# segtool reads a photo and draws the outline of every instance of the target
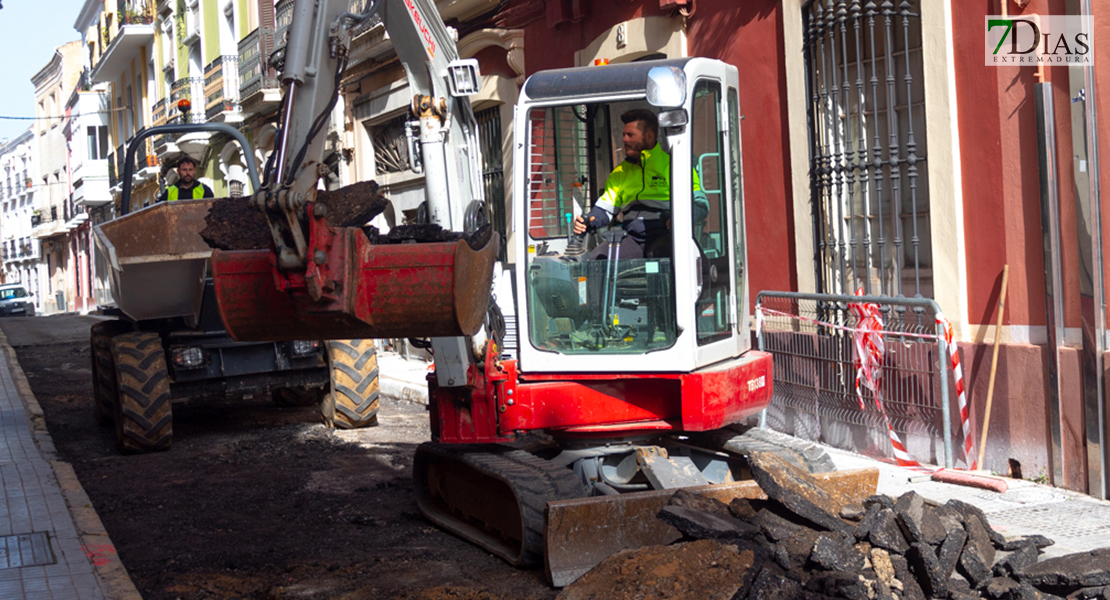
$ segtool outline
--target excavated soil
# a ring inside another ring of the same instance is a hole
[[[694,542],[674,544],[669,546],[651,546],[634,550],[626,550],[611,556],[567,588],[558,596],[558,600],[637,600],[645,598],[681,600],[730,600],[742,586],[742,582],[755,574],[749,573],[757,560],[751,549],[739,550],[734,546],[711,540],[699,540]]]
[[[316,407],[279,407],[265,397],[174,406],[174,444],[170,450],[152,455],[122,456],[116,452],[110,431],[94,424],[88,349],[88,330],[95,317],[57,316],[0,320],[43,411],[60,459],[72,464],[140,593],[147,600],[284,599],[550,600],[558,594],[546,584],[542,570],[519,570],[426,522],[415,507],[411,475],[414,447],[430,438],[425,407],[388,400],[382,402],[380,426],[364,430],[335,432],[322,426]]]
[[[267,249],[272,241],[270,231],[264,215],[249,205],[246,198],[222,198],[215,201],[206,218],[207,227],[201,231],[201,236],[211,247],[223,250]],[[369,181],[356,183],[333,191],[317,191],[316,202],[327,207],[325,222],[332,227],[360,227],[384,211],[389,201],[380,193],[377,182]]]

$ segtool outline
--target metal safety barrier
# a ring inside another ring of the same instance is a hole
[[[763,425],[802,438],[876,457],[897,458],[894,447],[899,439],[916,462],[954,466],[952,417],[962,413],[950,411],[949,352],[940,307],[932,299],[816,294],[763,291],[757,295],[756,319],[759,349],[773,354],[774,393],[771,405],[764,413]],[[871,364],[860,357],[866,343],[879,348]],[[878,313],[878,319],[866,319],[866,308]]]

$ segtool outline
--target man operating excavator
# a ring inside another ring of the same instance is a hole
[[[660,145],[658,139],[658,119],[652,111],[645,109],[632,109],[620,115],[624,126],[622,140],[626,158],[612,172],[606,181],[604,192],[586,215],[576,217],[573,224],[573,234],[580,235],[607,226],[616,218],[626,234],[621,240],[619,256],[626,259],[668,257],[672,254],[670,211],[670,156]],[[695,208],[695,223],[702,221],[708,212],[708,202],[700,187],[697,171],[693,173]],[[591,260],[607,257],[610,242],[603,242],[590,253]]]

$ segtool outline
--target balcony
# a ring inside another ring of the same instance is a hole
[[[204,123],[204,116],[198,108],[204,106],[204,78],[194,77],[175,80],[171,87],[171,96],[167,114],[167,122],[172,123],[175,117],[181,119],[175,122],[193,123]],[[179,100],[188,100],[193,109],[186,114],[182,113],[179,108]]]
[[[205,108],[205,117],[207,121],[221,121],[236,120],[231,113],[238,113],[239,88],[239,79],[238,56],[226,55],[217,58],[205,68],[205,81],[204,94],[207,100]]]
[[[148,2],[118,0],[117,11],[111,14],[115,17],[115,24],[110,23],[101,30],[101,42],[104,48],[98,61],[91,71],[90,78],[91,83],[102,83],[117,80],[139,55],[142,48],[152,46],[155,32],[153,21],[153,10]]]
[[[109,190],[110,182],[110,175],[114,175],[114,165],[110,165],[111,160],[105,159],[99,160],[86,160],[74,174],[74,179],[81,183],[74,191],[74,201],[77,206],[95,207],[104,205],[112,201]]]
[[[250,32],[239,44],[239,53],[240,103],[244,113],[262,111],[275,106],[281,102],[280,85],[275,73],[267,62],[269,55],[274,51],[275,30],[268,28],[261,28]]]

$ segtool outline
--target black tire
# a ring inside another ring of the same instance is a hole
[[[320,406],[326,426],[342,429],[353,429],[377,425],[380,390],[375,347],[371,339],[361,340],[337,340],[327,342],[327,348],[331,378],[330,393],[325,396]]]
[[[94,405],[94,417],[100,426],[106,427],[112,424],[118,397],[118,389],[115,365],[111,347],[111,338],[130,330],[128,324],[115,320],[94,323],[90,331],[90,350],[92,365],[92,374]]]
[[[170,399],[170,381],[166,365],[161,339],[157,334],[139,332],[122,334],[112,338],[112,352],[115,362],[119,393],[115,416],[117,445],[122,453],[144,453],[168,449],[172,442],[172,411]]]
[[[273,391],[271,396],[274,403],[283,407],[300,407],[311,406],[321,402],[324,395],[329,392],[326,388],[283,388]]]

